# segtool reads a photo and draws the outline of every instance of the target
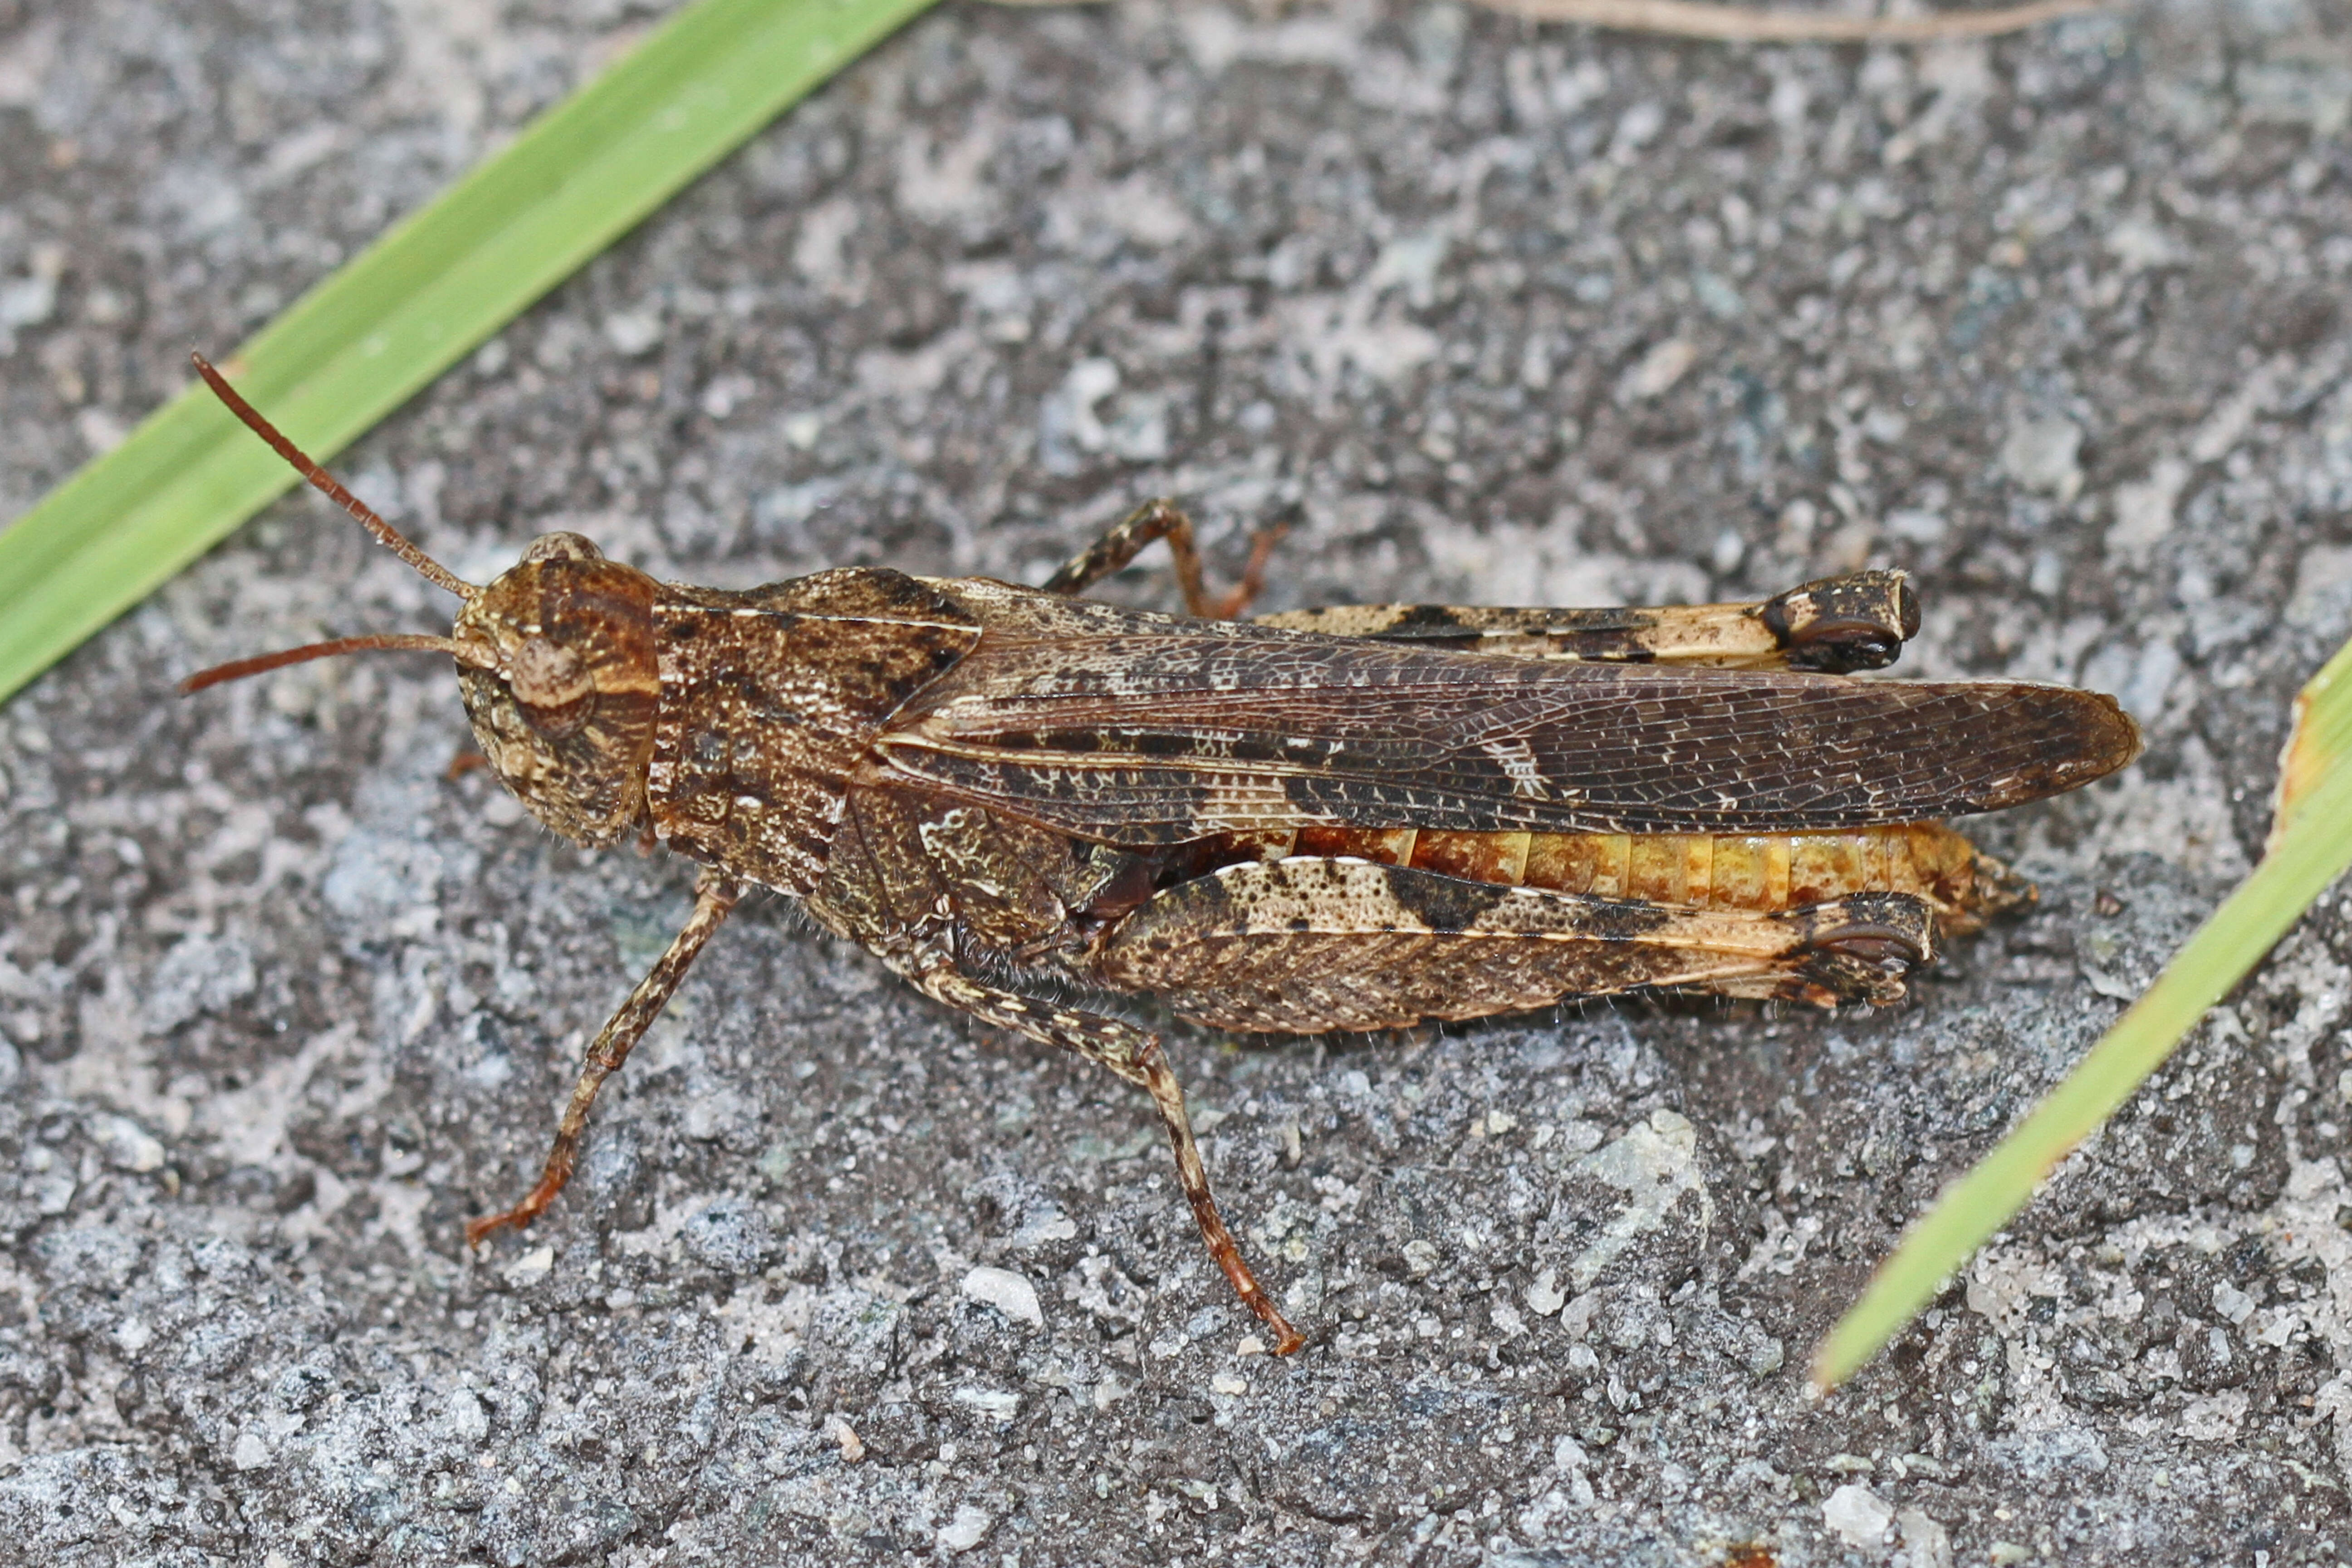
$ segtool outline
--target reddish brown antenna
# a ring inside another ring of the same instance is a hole
[[[437,585],[468,601],[477,596],[481,589],[457,577],[422,551],[293,444],[231,386],[226,379],[201,353],[190,355],[199,375],[224,404],[310,483],[345,510],[412,568]]]
[[[335,639],[225,663],[194,674],[179,684],[184,694],[298,663],[359,651],[388,649],[444,652],[463,663],[487,668],[496,668],[496,658],[479,647],[452,638],[410,634],[380,634]]]
[[[232,412],[314,486],[350,514],[407,564],[428,580],[466,600],[472,600],[482,591],[445,569],[311,459],[245,400],[200,353],[190,355],[197,374]],[[442,652],[475,668],[496,668],[496,650],[448,637],[405,634],[379,634],[331,640],[222,664],[187,678],[179,688],[184,693],[305,661],[359,651],[391,649]]]

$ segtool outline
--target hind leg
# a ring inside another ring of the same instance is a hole
[[[1266,561],[1284,530],[1279,525],[1262,530],[1254,538],[1251,554],[1240,584],[1223,595],[1212,595],[1205,587],[1203,570],[1190,519],[1172,500],[1159,499],[1143,504],[1057,571],[1043,586],[1048,592],[1076,595],[1124,567],[1151,542],[1166,539],[1189,614],[1203,618],[1226,619],[1239,616],[1263,589]]]

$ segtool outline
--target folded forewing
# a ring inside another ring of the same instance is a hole
[[[1202,637],[1181,633],[1077,639],[992,637],[899,714],[876,742],[876,777],[939,791],[1117,844],[1169,843],[1215,833],[1325,824],[1481,831],[1767,832],[1850,827],[1995,809],[2072,788],[2119,767],[2137,752],[2137,729],[2108,697],[2026,682],[1905,683],[1774,672],[1594,665],[1491,657],[1317,636]]]

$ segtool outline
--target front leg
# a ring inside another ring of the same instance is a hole
[[[1171,500],[1159,499],[1143,504],[1057,571],[1042,587],[1048,592],[1076,595],[1124,567],[1150,542],[1166,539],[1189,614],[1203,618],[1228,619],[1239,616],[1263,589],[1266,561],[1284,531],[1279,525],[1262,530],[1254,537],[1251,554],[1240,584],[1224,595],[1211,595],[1205,586],[1202,565],[1190,520]]]
[[[604,1079],[620,1066],[677,989],[699,951],[731,910],[743,890],[741,884],[716,870],[704,870],[697,883],[695,908],[670,946],[592,1042],[537,1184],[518,1205],[506,1212],[467,1222],[465,1234],[469,1246],[477,1246],[501,1226],[526,1226],[551,1204],[572,1174],[593,1104]]]
[[[1116,1019],[1040,1003],[975,982],[951,967],[902,970],[910,983],[931,998],[995,1026],[1009,1029],[1097,1063],[1151,1093],[1174,1152],[1180,1182],[1211,1255],[1245,1304],[1273,1333],[1275,1353],[1289,1354],[1305,1343],[1251,1273],[1218,1209],[1186,1111],[1182,1089],[1167,1063],[1157,1036]]]

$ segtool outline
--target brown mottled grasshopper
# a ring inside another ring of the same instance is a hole
[[[1376,1030],[1652,988],[1828,1004],[1895,1002],[1945,933],[2031,897],[2030,889],[1934,818],[2011,805],[2089,783],[2137,754],[2137,731],[2111,698],[2031,682],[1861,682],[1847,676],[1892,662],[1918,617],[1901,574],[1876,571],[1812,584],[1759,604],[1607,611],[1360,605],[1233,620],[1257,587],[1266,539],[1235,594],[1210,598],[1186,518],[1165,500],[1144,506],[1037,588],[864,568],[828,571],[739,593],[658,583],[566,531],[540,536],[496,582],[478,588],[443,570],[296,449],[199,359],[200,374],[246,423],[417,571],[465,601],[449,637],[357,637],[236,662],[192,677],[186,689],[363,647],[431,648],[454,658],[473,730],[501,782],[548,827],[593,847],[646,834],[705,865],[687,925],[592,1044],[538,1184],[514,1208],[467,1226],[469,1243],[541,1214],[572,1173],[593,1102],[745,889],[778,890],[946,1006],[1093,1060],[1152,1095],[1208,1250],[1284,1352],[1302,1342],[1244,1265],[1214,1203],[1177,1081],[1153,1032],[1117,1017],[1022,995],[1008,978],[1157,995],[1181,1018],[1238,1031]],[[1163,537],[1173,550],[1189,616],[1129,611],[1074,597]]]

